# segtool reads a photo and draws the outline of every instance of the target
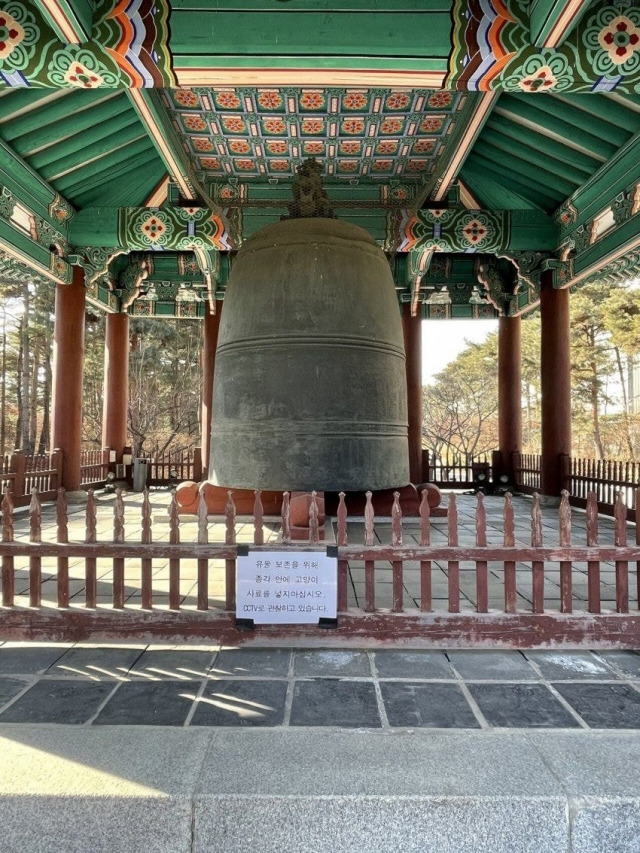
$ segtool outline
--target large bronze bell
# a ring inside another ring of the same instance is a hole
[[[377,490],[401,486],[409,483],[405,359],[400,315],[390,268],[382,251],[364,229],[330,218],[288,219],[266,226],[249,238],[238,252],[226,292],[216,355],[209,480],[225,487],[283,490]]]

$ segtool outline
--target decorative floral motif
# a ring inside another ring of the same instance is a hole
[[[434,133],[438,132],[442,129],[444,122],[444,118],[440,116],[431,116],[426,118],[420,123],[419,128],[422,131],[428,133]]]
[[[199,106],[199,100],[197,95],[189,89],[178,89],[173,92],[174,100],[182,107],[194,108]]]
[[[409,95],[402,93],[393,93],[388,96],[385,102],[385,107],[390,110],[401,110],[406,109],[410,102],[410,98]]]
[[[319,110],[325,108],[326,99],[323,93],[315,92],[307,92],[309,91],[301,93],[299,100],[300,107],[305,110]]]
[[[640,47],[640,31],[629,17],[621,15],[616,17],[599,33],[598,40],[603,49],[608,53],[609,60],[615,65],[620,66],[627,62]]]
[[[222,123],[225,130],[232,133],[241,133],[246,131],[246,124],[244,120],[237,116],[233,117],[229,116],[222,119]]]
[[[260,93],[257,98],[259,106],[265,109],[278,109],[282,106],[283,100],[280,94],[274,91],[266,91]]]
[[[277,134],[281,135],[286,133],[286,124],[284,120],[280,118],[270,118],[262,120],[264,131],[270,134]]]
[[[424,160],[408,160],[407,167],[408,171],[415,172],[419,172],[424,170],[428,164],[428,161]]]
[[[485,242],[489,232],[486,224],[477,218],[470,218],[465,221],[460,229],[460,233],[469,245],[474,246],[480,245]]]
[[[0,13],[0,61],[8,58],[13,51],[24,41],[26,33],[24,27],[10,14],[5,10]]]
[[[451,92],[445,91],[439,91],[434,93],[429,97],[428,102],[429,107],[436,109],[440,109],[448,107],[452,101],[452,96]]]
[[[402,131],[403,125],[403,121],[399,119],[389,119],[384,120],[380,125],[380,133],[387,135],[398,134]]]
[[[376,153],[386,155],[395,154],[398,148],[398,142],[390,140],[385,140],[378,143],[376,147]]]
[[[373,160],[373,170],[378,171],[382,171],[387,172],[392,170],[393,162],[392,160]]]
[[[342,141],[340,144],[340,152],[344,154],[355,155],[360,153],[362,145],[362,143],[358,141]]]
[[[341,128],[343,132],[352,135],[363,134],[365,127],[365,123],[363,119],[345,119],[342,123]]]
[[[217,171],[221,170],[221,164],[218,158],[201,158],[200,162],[203,169],[211,170],[215,170]]]
[[[368,103],[368,99],[365,94],[352,92],[343,96],[342,103],[343,108],[347,110],[362,110],[366,108]]]
[[[286,154],[288,151],[288,142],[281,140],[271,140],[266,142],[266,147],[267,151],[271,154],[278,155]]]
[[[196,137],[192,139],[194,148],[198,151],[205,152],[213,151],[214,147],[213,143],[209,138],[203,137]]]
[[[574,78],[572,69],[566,57],[554,51],[544,51],[529,57],[519,68],[515,69],[505,83],[505,89],[512,91],[538,92],[551,91],[557,92],[564,91],[572,87]]]
[[[275,171],[288,171],[290,167],[290,164],[288,160],[281,160],[275,159],[270,162],[271,168]]]
[[[402,201],[408,199],[409,193],[407,189],[403,187],[393,187],[390,191],[390,197],[395,200]]]
[[[237,189],[229,185],[225,185],[220,191],[219,196],[221,200],[226,201],[232,201],[236,199],[238,195]]]
[[[324,121],[321,119],[304,119],[301,123],[301,127],[302,133],[310,135],[317,135],[323,133],[324,129]]]
[[[90,89],[102,87],[115,87],[118,82],[118,76],[111,71],[90,52],[82,49],[76,45],[70,45],[66,48],[56,51],[53,55],[48,67],[48,77],[53,85]]]
[[[224,91],[225,92],[220,92],[215,95],[215,101],[218,106],[223,109],[238,109],[241,105],[240,99],[234,92]]]
[[[136,225],[135,229],[139,237],[141,237],[143,244],[150,245],[162,245],[171,234],[172,230],[166,217],[162,212],[158,212],[144,216]]]
[[[255,164],[254,160],[250,159],[235,159],[234,162],[237,169],[241,171],[250,171],[255,169]]]
[[[413,153],[429,153],[433,151],[436,145],[436,141],[432,139],[419,139],[413,146]]]
[[[339,171],[352,173],[357,171],[358,167],[358,162],[351,160],[340,160],[338,163],[338,167]]]
[[[187,114],[182,116],[184,126],[190,131],[201,132],[207,129],[206,123],[200,115]]]
[[[16,2],[3,3],[3,8],[0,12],[0,69],[6,71],[17,70],[21,71],[26,69],[36,53],[36,45],[41,35],[34,16],[22,3]]]
[[[246,140],[238,139],[236,140],[230,140],[228,144],[229,150],[236,154],[246,154],[251,152],[251,146]]]
[[[520,88],[524,91],[532,92],[555,88],[558,82],[551,69],[547,64],[539,68],[535,73],[519,81]]]
[[[324,154],[325,146],[323,142],[317,141],[306,141],[303,147],[305,154],[312,155],[320,155]]]

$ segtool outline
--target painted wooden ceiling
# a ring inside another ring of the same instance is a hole
[[[598,217],[623,190],[628,220],[640,206],[632,198],[640,154],[640,8],[627,0],[190,0],[13,0],[0,5],[0,181],[12,198],[20,196],[11,163],[43,202],[60,197],[69,231],[65,249],[189,251],[191,236],[206,227],[205,250],[226,251],[261,226],[285,214],[296,169],[310,155],[319,160],[336,214],[367,228],[388,252],[412,253],[404,268],[415,281],[426,271],[425,253],[483,251],[482,243],[500,211],[523,212],[516,239],[510,222],[492,233],[488,244],[522,251],[536,248],[567,257],[576,243],[584,254],[584,276],[593,274],[596,252],[589,249]],[[448,205],[477,210],[480,216],[468,221],[440,214]],[[166,206],[154,226],[142,210]],[[200,269],[213,276],[212,262],[200,259]],[[174,204],[183,205],[183,214],[165,213]],[[185,228],[170,241],[170,231]]]

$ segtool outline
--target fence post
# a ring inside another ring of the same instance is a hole
[[[14,474],[13,487],[13,499],[15,500],[24,496],[25,476],[25,456],[22,450],[14,450],[11,455],[9,465],[9,472]]]
[[[571,495],[573,494],[572,485],[572,463],[571,456],[567,454],[560,454],[560,459],[559,459],[561,470],[560,477],[561,475],[561,491],[566,490]]]
[[[63,451],[58,448],[53,450],[50,459],[50,467],[52,471],[51,477],[50,490],[56,492],[61,487],[62,465]]]
[[[194,447],[193,466],[193,480],[198,483],[202,480],[203,476],[202,457],[202,452],[200,447]]]

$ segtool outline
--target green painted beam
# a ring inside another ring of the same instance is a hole
[[[565,141],[573,147],[578,148],[588,155],[594,155],[606,161],[616,152],[616,146],[601,138],[583,127],[574,125],[558,116],[548,114],[536,106],[544,97],[502,95],[496,108],[495,113],[527,128],[529,133],[538,134],[541,138],[541,148],[546,137],[558,141]]]
[[[144,155],[135,166],[134,171],[126,171],[121,174],[111,176],[108,184],[101,183],[93,187],[84,188],[73,196],[79,207],[95,207],[106,201],[126,207],[136,207],[144,203],[151,194],[160,181],[166,174],[164,164],[159,160],[154,161],[148,157],[145,161]]]
[[[550,40],[554,47],[559,47],[588,9],[590,2],[575,2],[575,0],[532,0],[529,11],[530,21],[530,34],[531,44],[537,47],[548,47]]]
[[[70,44],[82,44],[90,39],[93,20],[93,8],[90,0],[36,0],[36,4],[39,8],[41,13],[63,43]]]
[[[290,11],[287,5],[275,14],[273,3],[270,8],[247,11],[212,9],[200,9],[196,15],[192,10],[182,10],[173,4],[171,18],[171,47],[176,66],[183,65],[182,59],[189,56],[212,57],[277,57],[281,66],[285,57],[294,57],[303,64],[303,57],[312,57],[316,66],[318,57],[406,57],[446,59],[450,52],[451,12],[396,11],[382,12],[368,10],[356,11],[340,9],[329,11]]]
[[[623,147],[595,174],[567,199],[567,203],[571,203],[577,209],[577,218],[567,229],[571,231],[588,221],[611,205],[616,195],[633,183],[640,180],[640,134],[637,134]]]
[[[158,93],[152,90],[138,90],[134,92],[128,91],[127,95],[130,101],[158,154],[166,165],[169,174],[179,185],[183,195],[187,199],[200,200],[212,209],[217,209],[195,175],[192,165],[170,120]]]
[[[499,191],[504,188],[513,190],[524,198],[531,198],[532,202],[538,199],[548,213],[554,210],[562,200],[562,194],[554,194],[543,188],[534,180],[529,179],[523,175],[515,175],[511,173],[507,176],[503,170],[501,164],[490,161],[478,154],[474,153],[466,160],[470,167],[474,167],[485,174],[498,184]]]
[[[558,161],[572,166],[584,172],[585,177],[591,176],[600,167],[602,158],[587,155],[572,148],[559,141],[547,138],[541,140],[538,134],[523,132],[522,127],[505,117],[493,114],[486,129],[497,133],[506,139],[518,143],[520,147],[525,147],[533,151],[540,152]]]
[[[27,235],[4,220],[0,218],[0,250],[5,246],[11,255],[19,254],[27,262],[33,265],[40,271],[48,271],[51,257],[50,252]]]
[[[449,13],[451,8],[451,0],[345,0],[286,0],[286,5],[276,6],[272,0],[171,0],[172,11],[208,12],[212,11],[243,12],[252,12],[265,11],[274,15],[295,12],[308,12],[312,5],[313,11],[322,12],[360,11],[365,12],[408,12]]]
[[[110,120],[108,127],[109,132],[105,135],[105,129],[101,122],[81,134],[72,136],[64,141],[43,150],[31,156],[29,160],[31,167],[44,174],[44,170],[77,153],[82,155],[85,161],[94,154],[96,145],[105,151],[121,142],[121,135],[130,132],[131,128],[137,128],[138,134],[142,130],[139,120],[133,111],[124,112]]]
[[[94,108],[115,100],[123,101],[124,97],[121,93],[101,90],[71,90],[64,91],[64,96],[39,107],[36,100],[33,109],[17,117],[12,117],[1,129],[2,136],[9,142],[33,132],[41,131],[46,127],[56,125],[60,122],[74,122],[77,115],[80,119],[83,113],[91,112]],[[6,100],[9,105],[13,100],[13,92]],[[80,124],[80,130],[84,129]]]
[[[74,189],[81,191],[95,181],[108,182],[110,174],[114,174],[121,170],[133,172],[134,168],[133,163],[140,157],[148,158],[153,149],[147,137],[145,136],[127,148],[127,157],[123,160],[121,151],[115,151],[105,156],[97,163],[88,163],[82,168],[77,169],[72,173],[56,181],[56,186],[63,192],[73,193]]]
[[[486,209],[496,209],[502,204],[508,209],[531,209],[544,210],[537,203],[520,194],[511,186],[499,185],[492,174],[479,167],[475,168],[472,163],[467,162],[461,177],[464,182],[477,200]]]
[[[130,158],[133,144],[144,140],[148,144],[148,138],[138,122],[121,131],[118,135],[113,138],[104,139],[87,150],[75,152],[59,159],[40,170],[40,175],[55,184],[61,179],[67,175],[80,170],[85,174],[93,174],[93,170],[101,170],[104,161],[108,158],[113,163],[113,156],[117,157],[116,163],[121,159],[126,160]]]
[[[586,177],[591,174],[593,170],[586,174],[584,170],[577,169],[571,164],[555,159],[547,150],[543,152],[535,147],[529,146],[516,139],[509,138],[498,131],[486,128],[482,137],[482,149],[487,145],[494,150],[501,152],[512,157],[517,157],[534,169],[536,174],[541,171],[578,186],[582,184]]]
[[[605,234],[585,250],[575,257],[573,266],[574,277],[578,277],[586,271],[594,267],[603,267],[615,257],[632,248],[637,249],[640,239],[640,218],[637,214],[618,227]]]
[[[626,128],[628,119],[622,123],[605,121],[593,114],[590,119],[586,117],[584,111],[574,105],[575,98],[580,97],[584,99],[589,97],[588,95],[574,96],[571,102],[564,101],[560,107],[554,98],[539,97],[531,100],[531,105],[540,113],[544,113],[547,119],[539,119],[542,125],[553,129],[558,119],[575,129],[582,130],[599,139],[606,139],[609,144],[617,148],[625,143],[633,131],[633,127]]]
[[[11,185],[11,189],[17,197],[36,212],[40,212],[39,208],[46,210],[55,197],[56,191],[33,169],[26,163],[5,143],[0,140],[0,168],[7,177],[6,183]]]
[[[56,121],[46,126],[15,138],[11,142],[12,146],[20,156],[27,157],[49,146],[82,133],[100,123],[106,127],[109,120],[127,111],[129,107],[127,101],[117,94],[109,99],[108,103],[101,105],[100,109],[95,111],[88,109],[74,115],[72,122]]]
[[[530,185],[533,191],[538,187],[543,190],[549,190],[550,197],[557,198],[559,203],[576,189],[576,184],[558,175],[550,174],[545,168],[537,168],[529,162],[515,163],[512,159],[506,160],[502,150],[493,147],[489,140],[485,140],[483,144],[473,156],[477,161],[481,160],[499,169],[505,178],[519,180],[522,184]]]

